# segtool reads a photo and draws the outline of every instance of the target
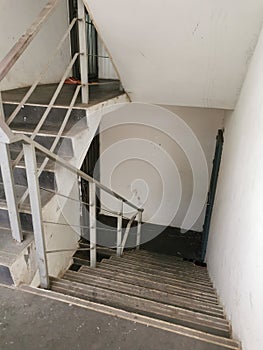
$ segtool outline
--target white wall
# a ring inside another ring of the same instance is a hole
[[[163,108],[156,106],[141,104],[130,104],[108,116],[101,122],[101,156],[100,160],[101,174],[101,182],[127,198],[131,199],[136,205],[142,205],[145,209],[142,220],[158,224],[184,228],[191,228],[198,231],[202,231],[204,214],[202,210],[206,200],[207,188],[209,179],[206,179],[206,173],[210,174],[212,165],[217,130],[223,126],[224,110],[178,107],[171,107]],[[196,187],[198,191],[203,186],[204,191],[198,193],[188,221],[185,219],[193,193],[194,167],[202,168],[202,160],[198,159],[200,151],[204,153],[204,169],[199,173]],[[190,156],[187,156],[187,148],[191,143],[190,148]],[[192,140],[186,139],[196,137],[195,143],[191,144]],[[193,219],[192,226],[188,225],[190,218]],[[102,196],[102,203],[107,200]],[[181,139],[185,136],[185,144]],[[196,136],[190,136],[191,131]],[[196,164],[190,164],[196,160]],[[181,121],[177,123],[177,118]]]
[[[112,63],[108,53],[103,43],[100,39],[98,36],[98,55],[102,57],[98,57],[98,61],[99,77],[101,79],[119,79],[119,78]]]
[[[248,63],[253,52],[263,20],[263,2],[259,0],[242,1],[238,0],[225,0],[217,1],[205,0],[201,1],[191,0],[186,1],[178,0],[145,0],[141,1],[127,0],[85,0],[99,32],[111,55],[119,73],[125,90],[129,93],[132,100],[159,104],[233,109],[237,100],[247,68]]]
[[[0,83],[0,89],[3,90],[31,85],[45,65],[51,54],[52,54],[67,28],[68,22],[67,1],[62,0],[55,11],[44,25],[27,50],[15,65],[4,80]],[[20,1],[14,0],[1,0],[0,5],[0,60],[4,57],[13,45],[33,22],[38,14],[48,1],[44,0],[24,0]],[[48,83],[58,82],[61,78],[70,60],[70,47],[69,40],[66,40],[64,45],[56,57],[47,74],[41,82]]]
[[[227,118],[226,124],[225,141],[218,186],[210,233],[207,255],[207,259],[209,271],[225,307],[228,316],[232,322],[234,335],[243,342],[242,350],[259,350],[263,348],[262,326],[263,322],[263,261],[262,256],[263,248],[262,221],[263,203],[262,199],[263,191],[263,139],[262,135],[263,123],[263,34],[262,32],[247,76],[235,112]]]

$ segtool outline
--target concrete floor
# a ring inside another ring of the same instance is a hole
[[[68,349],[97,350],[101,349],[105,350],[109,349],[114,350],[160,350],[164,349],[169,350],[205,350],[211,349],[210,345],[202,343],[190,338],[177,334],[158,329],[86,309],[73,305],[35,295],[16,289],[12,289],[0,285],[0,349],[5,350]],[[212,349],[218,350],[220,347],[212,347]]]

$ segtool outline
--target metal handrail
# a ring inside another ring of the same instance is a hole
[[[39,14],[36,19],[28,29],[25,34],[23,34],[0,63],[0,81],[2,81],[10,70],[14,65],[40,30],[42,26],[53,12],[57,5],[59,4],[60,0],[50,0],[42,10]]]
[[[78,18],[74,18],[71,22],[52,56],[36,80],[6,121],[4,117],[1,98],[0,99],[0,136],[1,140],[0,149],[1,156],[0,163],[5,172],[5,181],[8,185],[7,202],[9,210],[15,219],[10,221],[13,236],[18,242],[23,240],[16,198],[10,153],[8,145],[17,142],[22,142],[23,149],[12,163],[16,166],[24,154],[28,185],[28,189],[22,196],[19,203],[21,205],[29,194],[35,239],[41,287],[48,288],[49,284],[47,261],[47,253],[43,225],[42,210],[40,194],[39,177],[50,159],[63,168],[68,170],[89,183],[89,196],[90,220],[89,224],[90,234],[90,258],[92,267],[96,267],[96,242],[97,238],[96,225],[96,188],[104,191],[121,202],[121,210],[116,215],[118,219],[117,230],[117,255],[121,255],[125,247],[132,223],[138,215],[137,236],[136,243],[139,247],[143,208],[139,207],[77,168],[54,153],[56,147],[62,135],[81,88],[82,103],[88,103],[88,83],[87,60],[88,54],[86,46],[87,42],[85,34],[85,8],[82,0],[78,0]],[[80,52],[75,54],[68,65],[46,109],[30,137],[23,134],[15,135],[9,126],[33,92],[49,67],[51,61],[62,45],[77,21],[79,21],[78,27]],[[80,61],[82,84],[76,88],[64,119],[50,149],[46,148],[33,140],[41,128],[54,105],[68,75],[78,57]],[[61,0],[50,0],[27,31],[20,38],[0,63],[0,81],[2,81],[35,37],[44,23]],[[126,218],[123,214],[123,207],[124,203],[136,211],[129,220],[123,237],[122,236],[122,219]],[[40,152],[46,156],[37,170],[36,157],[36,151]]]
[[[17,115],[23,106],[28,100],[34,91],[44,75],[47,71],[56,54],[58,53],[65,41],[69,35],[74,26],[77,21],[77,18],[74,18],[71,22],[66,31],[64,35],[54,51],[53,54],[51,54],[47,64],[46,65],[25,95],[21,101],[11,114],[6,121],[6,122],[9,126],[10,124],[14,119]]]
[[[102,184],[97,180],[88,175],[60,157],[27,136],[23,134],[19,134],[14,136],[10,143],[21,142],[32,145],[37,150],[44,154],[51,160],[56,162],[57,164],[75,174],[76,174],[85,180],[90,183],[95,183],[97,187],[101,189],[116,198],[122,201],[127,205],[138,211],[142,212],[145,210],[137,206],[114,191]]]

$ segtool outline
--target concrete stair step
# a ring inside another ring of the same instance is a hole
[[[44,189],[40,189],[41,203],[43,208],[47,203],[48,203],[53,196],[53,193],[49,191],[45,191]],[[27,190],[27,186],[17,185],[15,185],[15,192],[17,203],[19,202],[23,195]],[[0,202],[2,205],[3,207],[5,204],[5,192],[3,183],[0,183]],[[30,203],[29,196],[27,196],[27,197],[22,205],[22,207],[18,209],[20,209],[25,211],[30,210]]]
[[[155,340],[151,338],[151,344],[155,344],[155,349],[163,349],[166,344],[166,340],[171,338],[171,348],[178,350],[186,349],[191,350],[240,350],[240,343],[232,339],[217,336],[178,325],[146,316],[128,312],[124,310],[101,304],[96,303],[86,300],[77,298],[64,294],[52,291],[35,288],[23,285],[21,289],[26,292],[42,298],[42,300],[48,299],[56,303],[64,303],[67,309],[70,304],[86,310],[102,314],[102,319],[105,314],[114,317],[119,324],[124,320],[129,323],[129,325],[145,326],[144,333],[144,339],[147,339],[149,329],[149,336],[152,336],[152,331],[158,337],[160,332],[164,332],[162,339],[159,342],[153,343]],[[69,317],[71,312],[65,310]],[[136,345],[132,346],[137,349]],[[117,334],[119,334],[117,329]]]
[[[32,132],[35,128],[42,117],[46,109],[46,106],[40,106],[25,104],[21,109],[15,118],[10,125],[11,129],[19,131],[23,131]],[[40,131],[49,134],[53,134],[58,132],[60,126],[63,122],[67,112],[67,108],[57,107],[53,107],[47,117]],[[66,125],[64,130],[63,135],[72,135],[82,130],[87,127],[86,109],[73,108],[68,121]],[[6,121],[18,105],[17,103],[4,103],[4,109]]]
[[[166,269],[175,269],[180,270],[180,269],[184,271],[186,270],[191,274],[199,275],[203,277],[205,277],[204,276],[209,278],[209,275],[206,268],[198,266],[193,263],[188,261],[184,261],[183,258],[174,257],[170,257],[171,261],[167,262],[164,260],[159,259],[155,257],[153,257],[147,256],[143,254],[137,253],[134,251],[125,251],[123,257],[123,258],[135,261],[138,260],[142,261],[146,261],[152,265],[158,267]]]
[[[32,217],[30,213],[23,212],[19,212],[22,230],[28,232],[33,232],[32,219]],[[6,203],[0,203],[0,226],[1,228],[10,229],[10,224],[8,212],[7,208]]]
[[[192,300],[191,299],[174,295],[167,292],[160,291],[143,286],[134,285],[127,282],[120,282],[115,280],[114,277],[110,278],[101,277],[99,273],[96,275],[91,276],[84,273],[72,271],[69,271],[64,274],[63,279],[99,287],[102,288],[116,291],[150,300],[176,306],[181,307],[187,310],[190,310],[221,318],[224,318],[224,315],[222,307],[209,304],[200,301]]]
[[[73,157],[74,153],[73,152],[72,138],[63,136],[59,140],[57,145],[55,148],[54,153],[65,159],[69,159]],[[44,147],[48,149],[50,149],[55,139],[55,135],[42,133],[39,132],[34,139],[35,141]],[[32,133],[31,133],[26,130],[16,131],[18,130],[11,130],[16,134],[23,134],[29,137],[31,137]]]
[[[145,277],[146,276],[136,275],[132,274],[131,276],[125,272],[124,272],[114,270],[104,269],[103,265],[99,268],[99,272],[95,269],[91,268],[87,266],[82,266],[79,271],[81,273],[96,277],[99,273],[99,276],[113,279],[116,281],[127,283],[161,291],[167,293],[202,302],[216,306],[218,305],[218,301],[217,297],[213,294],[209,294],[202,292],[194,290],[190,290],[182,286],[178,286],[170,284],[164,283],[164,281],[159,282],[151,280],[151,276]]]
[[[51,278],[51,289],[55,291],[87,300],[93,301],[116,307],[123,308],[128,311],[134,312],[156,318],[205,332],[224,337],[230,337],[228,321],[222,319],[188,310],[186,310],[173,306],[143,299],[118,292],[92,286],[85,285],[81,283],[68,281],[63,279],[57,279]]]
[[[18,208],[22,230],[27,232],[31,232],[33,231],[31,211],[29,196],[28,196],[22,205]],[[0,182],[0,227],[3,228],[10,229],[10,223],[7,205],[5,198],[4,186]],[[43,207],[49,202],[54,195],[52,192],[41,189],[40,191],[42,206]],[[22,196],[25,192],[27,188],[26,186],[16,185],[15,186],[15,193],[18,202]]]
[[[153,269],[146,268],[127,263],[122,261],[121,264],[117,261],[111,259],[103,260],[100,266],[103,265],[109,267],[115,268],[119,270],[130,272],[135,272],[136,274],[140,274],[145,276],[149,275],[156,280],[170,281],[170,283],[175,284],[188,286],[189,289],[194,289],[206,292],[211,294],[215,293],[211,283],[209,284],[202,283],[197,280],[190,280],[185,276],[180,276],[173,274],[169,273],[165,273],[161,271]]]
[[[179,263],[184,264],[185,262],[182,257],[180,257],[173,255],[168,255],[145,250],[144,249],[140,249],[138,250],[134,250],[133,253],[134,256],[138,255],[143,256],[148,259],[151,260],[158,261],[162,263],[170,264],[174,264],[176,262],[177,265]]]
[[[55,175],[53,170],[44,170],[41,174],[39,178],[39,182],[41,187],[48,189],[54,190],[56,188],[56,184]],[[25,167],[21,164],[20,165],[15,167],[13,170],[14,181],[16,185],[25,186],[27,187],[27,180],[26,171]],[[0,168],[0,183],[2,183],[3,182],[2,177],[1,166]]]
[[[97,246],[97,255],[99,255],[106,258],[109,258],[115,254],[116,254],[116,250],[105,247],[101,247]],[[80,242],[79,244],[80,248],[85,248],[89,249],[90,248],[90,244],[88,243]],[[87,251],[87,254],[89,254],[89,251]]]
[[[206,283],[211,284],[211,282],[209,277],[205,270],[203,274],[202,273],[202,268],[200,268],[196,266],[196,269],[192,269],[191,263],[190,263],[186,263],[185,266],[178,266],[174,265],[174,267],[168,267],[167,265],[165,266],[158,264],[154,264],[154,262],[150,262],[147,260],[143,258],[137,259],[139,258],[132,258],[132,256],[129,256],[125,255],[121,257],[121,260],[126,263],[132,264],[136,266],[140,266],[145,268],[149,268],[159,270],[166,273],[175,274],[179,276],[181,275],[186,277],[191,280],[198,280],[203,283],[205,284]],[[111,260],[117,260],[118,258],[119,257],[113,256],[112,255]],[[190,264],[190,269],[188,265],[189,265]],[[186,272],[187,272],[187,276],[186,276]]]

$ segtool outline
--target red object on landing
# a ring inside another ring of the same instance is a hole
[[[81,85],[81,81],[80,80],[73,77],[70,77],[65,80],[65,84],[66,84]]]

